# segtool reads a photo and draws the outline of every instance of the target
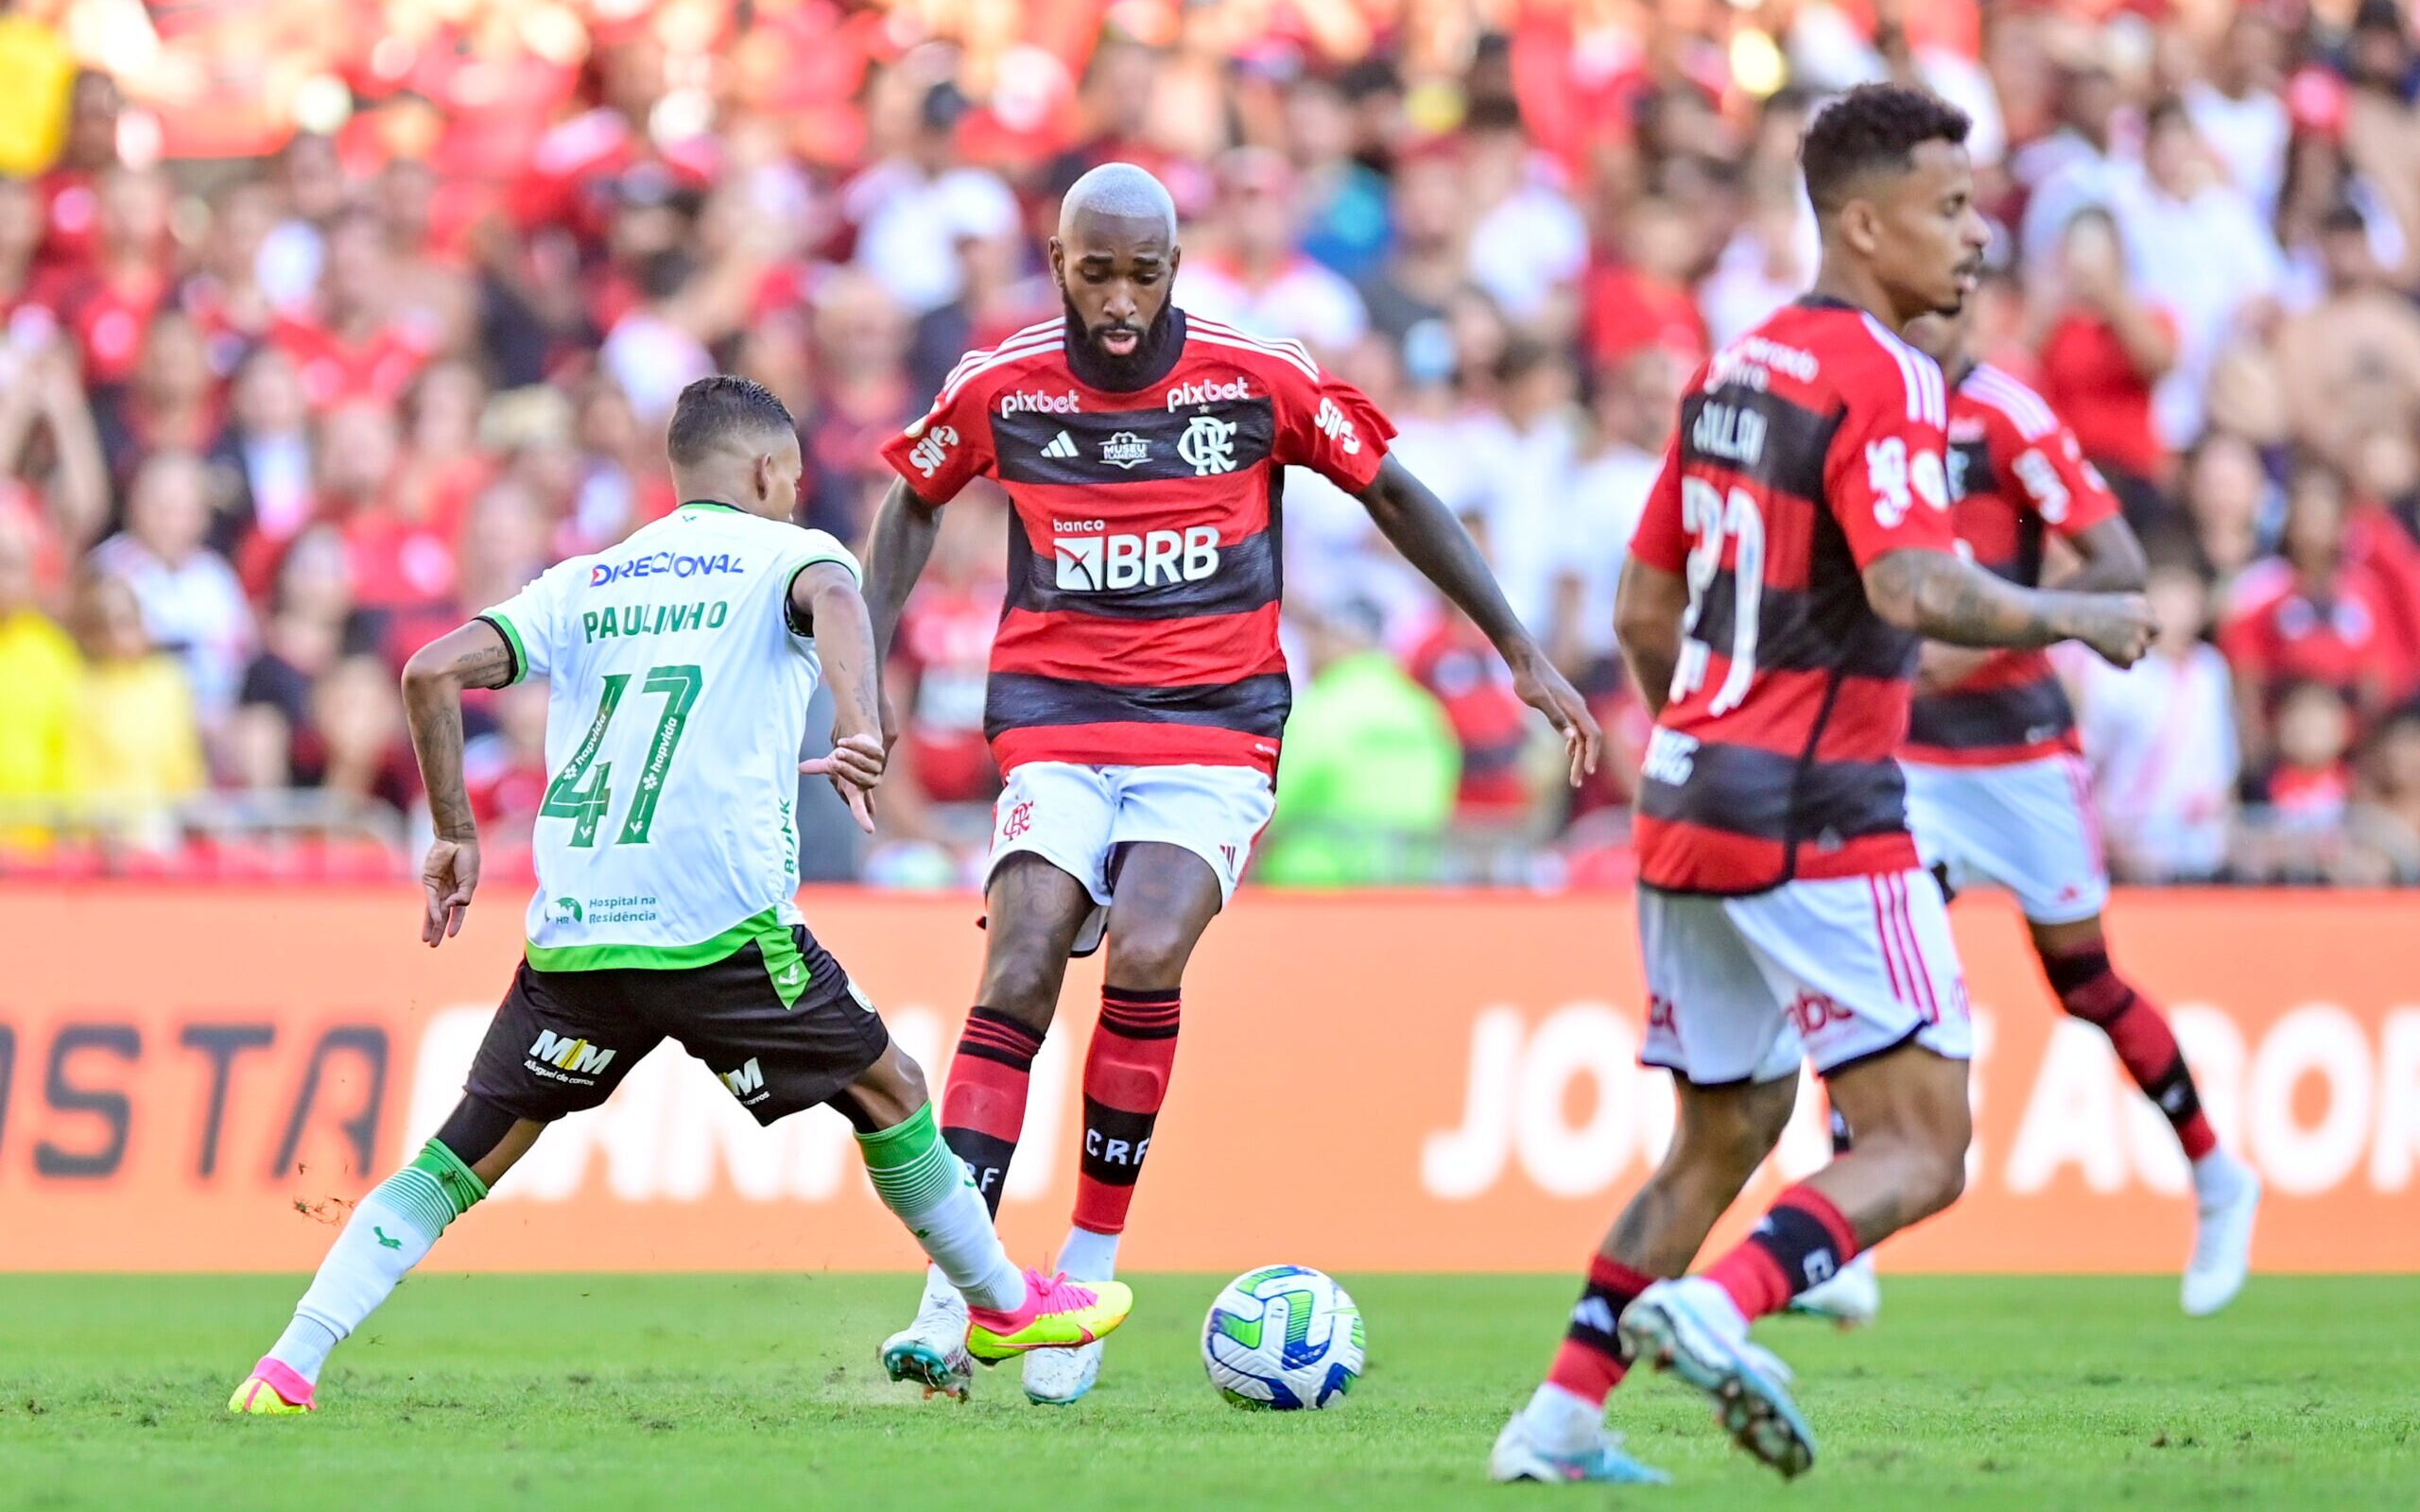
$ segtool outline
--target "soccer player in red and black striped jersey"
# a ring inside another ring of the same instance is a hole
[[[1801,159],[1824,243],[1814,291],[1717,353],[1688,387],[1664,471],[1645,507],[1616,594],[1617,627],[1637,684],[1657,711],[1638,798],[1639,917],[1650,1007],[1643,1058],[1675,1073],[1679,1127],[1665,1160],[1605,1236],[1547,1379],[1499,1436],[1489,1468],[1495,1479],[1660,1480],[1624,1452],[1601,1423],[1605,1398],[1634,1359],[1669,1368],[1708,1395],[1737,1443],[1789,1476],[1811,1466],[1815,1446],[1777,1360],[1747,1340],[1748,1326],[1893,1232],[1950,1204],[1963,1184],[1971,1023],[1942,896],[1909,833],[1898,765],[1923,636],[1970,645],[2036,646],[2078,637],[2121,666],[2146,649],[2152,616],[2139,595],[2029,591],[1957,555],[1945,455],[1947,398],[1940,367],[1895,335],[1918,315],[1960,309],[1979,277],[1987,232],[1973,206],[1963,114],[1918,90],[1872,85],[1850,92],[1813,119]],[[1855,1147],[1780,1196],[1744,1243],[1685,1278],[1712,1227],[1772,1147],[1791,1112],[1801,1059],[1811,1060],[1858,1137]]]
[[[1279,642],[1281,490],[1287,467],[1309,467],[1361,501],[1394,545],[1478,626],[1512,668],[1516,691],[1564,735],[1575,785],[1595,763],[1600,736],[1583,703],[1512,614],[1471,539],[1436,497],[1388,454],[1392,426],[1356,387],[1323,372],[1305,349],[1187,314],[1169,297],[1181,258],[1173,205],[1160,182],[1133,164],[1109,163],[1069,189],[1050,251],[1064,313],[960,361],[927,412],[884,449],[899,476],[875,521],[866,557],[868,602],[884,646],[933,542],[940,509],[977,475],[997,479],[1012,501],[1008,594],[990,662],[985,730],[1004,775],[986,890],[986,966],[943,1094],[942,1133],[995,1205],[1024,1121],[1030,1067],[1053,1017],[1068,958],[1108,942],[1102,1009],[1083,1070],[1083,1139],[1073,1225],[1057,1263],[1071,1276],[1108,1279],[1173,1065],[1184,964],[1236,884],[1270,814],[1290,685]],[[964,1305],[936,1274],[914,1324],[884,1346],[892,1377],[961,1393]],[[1065,1366],[1027,1369],[1027,1394],[1038,1402],[1073,1402],[1097,1378],[1100,1351],[1086,1348]]]
[[[1921,856],[1950,891],[1986,883],[2009,889],[2020,903],[2046,975],[2067,1013],[2104,1031],[2132,1077],[2168,1118],[2191,1166],[2200,1223],[2181,1290],[2186,1312],[2204,1316],[2228,1303],[2244,1282],[2261,1187],[2256,1175],[2219,1145],[2172,1029],[2159,1007],[2112,969],[2101,916],[2110,889],[2070,704],[2044,651],[1970,649],[1934,643],[1924,649],[1908,741],[1901,750],[1910,820]],[[2109,488],[2083,455],[2072,431],[2039,395],[2011,374],[1968,355],[1971,311],[1921,318],[1908,328],[1910,342],[1941,363],[1948,382],[1948,472],[1959,546],[1980,566],[2019,586],[2041,586],[2054,539],[2077,560],[2054,577],[2067,591],[2135,592],[2144,585],[2144,554]],[[1793,1302],[1795,1309],[1854,1324],[1871,1321],[1879,1300],[1869,1254]],[[1848,1148],[1850,1130],[1835,1118],[1835,1148]]]

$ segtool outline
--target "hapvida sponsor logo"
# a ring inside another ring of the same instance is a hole
[[[658,551],[621,561],[599,561],[593,564],[588,585],[594,589],[625,580],[661,576],[684,578],[744,575],[745,563],[729,552],[710,555]]]

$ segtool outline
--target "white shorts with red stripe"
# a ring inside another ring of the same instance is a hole
[[[1028,761],[1011,768],[994,808],[994,833],[986,875],[1012,854],[1035,853],[1082,883],[1097,905],[1076,940],[1075,954],[1086,954],[1098,946],[1114,887],[1115,855],[1122,847],[1146,841],[1172,845],[1200,856],[1216,875],[1224,901],[1230,899],[1257,840],[1273,813],[1274,796],[1270,778],[1256,767],[1198,765],[1095,765]]]
[[[1944,866],[1953,892],[1991,884],[2014,893],[2027,919],[2043,924],[2073,923],[2099,915],[2108,902],[2109,887],[2088,772],[2080,757],[2058,754],[2003,765],[1952,766],[1903,762],[1910,823],[1925,864]]]
[[[1650,1022],[1640,1058],[1702,1086],[1784,1079],[1806,1058],[1824,1074],[1910,1042],[1957,1060],[1972,1054],[1972,1029],[1965,987],[1940,889],[1928,871],[1789,882],[1765,893],[1733,898],[1639,890],[1639,926],[1650,997]]]

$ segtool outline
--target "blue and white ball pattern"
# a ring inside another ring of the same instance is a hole
[[[1253,1409],[1289,1410],[1327,1408],[1346,1394],[1364,1366],[1364,1332],[1359,1311],[1349,1295],[1329,1277],[1314,1268],[1274,1264],[1247,1272],[1229,1283],[1212,1305],[1202,1330],[1202,1357],[1209,1379],[1232,1405]]]

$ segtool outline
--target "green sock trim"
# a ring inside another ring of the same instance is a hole
[[[907,1119],[890,1128],[857,1136],[868,1171],[878,1195],[890,1210],[903,1214],[926,1211],[957,1185],[971,1183],[972,1177],[941,1139],[932,1106],[928,1103]]]
[[[407,1166],[399,1170],[378,1188],[376,1194],[408,1218],[426,1239],[433,1243],[453,1221],[488,1194],[487,1185],[447,1146],[432,1138]]]

